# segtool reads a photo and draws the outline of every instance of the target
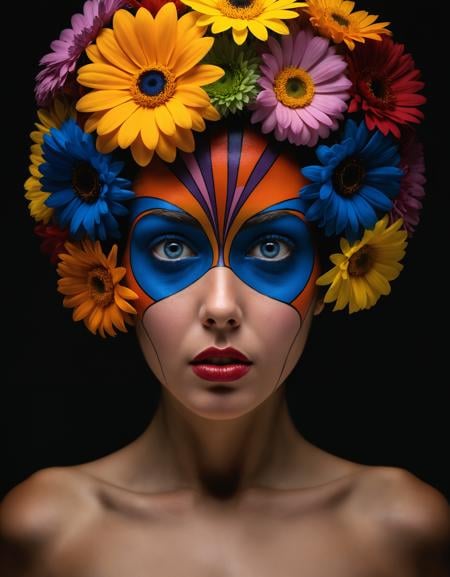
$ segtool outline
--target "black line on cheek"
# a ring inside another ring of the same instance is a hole
[[[280,385],[281,378],[287,363],[290,353],[297,338],[302,328],[304,323],[299,311],[289,304],[289,305],[298,315],[300,319],[300,325],[291,343],[287,352],[277,381],[273,391],[274,393]],[[309,311],[309,307],[308,309],[307,313]]]
[[[164,382],[164,384],[167,388],[167,379],[161,362],[159,357],[158,352],[154,343],[150,336],[144,323],[144,316],[149,307],[148,307],[144,313],[144,314],[141,321],[141,325],[144,331],[145,335],[149,341],[154,351],[159,364],[160,369],[163,376]],[[148,364],[147,361],[146,359],[146,363]]]

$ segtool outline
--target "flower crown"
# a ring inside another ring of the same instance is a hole
[[[328,257],[334,266],[317,280],[318,285],[329,286],[323,300],[335,303],[333,311],[348,307],[350,313],[373,306],[401,271],[407,240],[418,223],[425,183],[423,152],[412,127],[424,118],[418,107],[425,102],[419,71],[402,44],[393,43],[387,22],[377,22],[377,16],[354,10],[354,3],[347,0],[184,0],[86,0],[82,14],[74,14],[70,24],[51,45],[52,51],[41,59],[35,92],[39,109],[36,130],[32,132],[30,176],[24,185],[31,215],[38,223],[34,231],[42,238],[42,250],[50,255],[60,277],[57,288],[64,296],[64,306],[72,308],[74,321],[83,320],[90,332],[113,336],[134,322],[136,294],[121,283],[127,271],[117,263],[121,219],[127,215],[127,202],[134,197],[129,180],[123,176],[125,161],[119,159],[119,148],[140,167],[149,164],[155,154],[168,163],[173,162],[178,150],[191,153],[195,147],[194,132],[203,132],[208,122],[243,114],[264,133],[293,146],[314,148],[317,164],[299,169],[310,182],[298,192],[305,203],[305,216],[340,248]]]

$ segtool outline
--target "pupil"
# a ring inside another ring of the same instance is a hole
[[[280,249],[279,244],[271,241],[272,242],[267,242],[263,244],[262,248],[262,252],[264,256],[269,256],[267,257],[275,256],[279,253]]]
[[[180,243],[172,242],[169,243],[164,246],[164,250],[167,256],[172,257],[176,257],[181,255],[182,249]]]

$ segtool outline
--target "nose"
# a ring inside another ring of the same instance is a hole
[[[242,311],[238,301],[239,285],[242,281],[227,267],[213,267],[204,278],[205,284],[205,290],[200,308],[200,318],[202,323],[205,327],[226,330],[234,329],[240,326],[242,319]]]

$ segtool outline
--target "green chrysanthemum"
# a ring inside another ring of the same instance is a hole
[[[238,46],[226,36],[215,38],[214,47],[205,59],[207,63],[219,66],[225,71],[225,75],[214,83],[204,87],[209,96],[212,103],[223,117],[235,113],[254,100],[259,92],[257,81],[259,77],[259,59],[251,46]]]

